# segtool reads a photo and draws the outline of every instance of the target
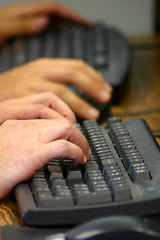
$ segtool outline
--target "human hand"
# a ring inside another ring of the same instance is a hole
[[[61,99],[54,94],[50,92],[45,92],[47,93],[42,93],[34,95],[21,98],[12,99],[0,102],[0,124],[1,124],[5,121],[11,119],[43,119],[53,119],[57,118],[57,119],[65,117],[66,118],[73,123],[75,123],[76,119],[74,114],[68,106],[68,105],[64,103]]]
[[[75,86],[83,91],[91,97],[96,100],[102,103],[106,103],[110,100],[111,96],[112,88],[106,82],[99,73],[87,64],[81,60],[57,59],[39,59],[8,71],[1,74],[0,77],[0,86],[1,92],[0,97],[0,101],[11,98],[24,97],[22,96],[32,95],[37,93],[49,91],[53,92],[60,97],[63,101],[67,103],[70,107],[76,114],[78,116],[84,119],[98,119],[100,114],[98,110],[85,101],[73,92],[66,84],[71,84]]]
[[[8,120],[3,123],[0,128],[0,190],[0,199],[7,195],[19,182],[25,181],[32,177],[36,171],[40,169],[50,160],[54,158],[65,158],[74,159],[77,163],[81,164],[85,163],[88,158],[90,154],[89,147],[87,141],[83,135],[76,127],[76,126],[66,119],[64,118],[62,119],[45,119],[23,120]]]
[[[4,43],[7,40],[11,37],[19,35],[28,35],[37,33],[42,31],[46,28],[47,28],[50,22],[50,16],[60,17],[60,18],[75,22],[75,23],[82,24],[86,26],[91,26],[91,22],[90,22],[84,18],[74,11],[65,6],[55,2],[35,2],[33,3],[19,3],[3,7],[0,10],[0,44]]]

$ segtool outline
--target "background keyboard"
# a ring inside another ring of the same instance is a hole
[[[98,125],[96,121],[84,121],[82,125],[78,124],[79,129],[84,133],[89,142],[92,154],[88,162],[84,165],[78,165],[70,159],[53,159],[42,169],[37,172],[30,181],[18,185],[15,189],[15,195],[25,223],[32,226],[69,226],[78,224],[99,217],[113,215],[126,215],[149,216],[160,213],[160,149],[144,120],[139,118],[122,122],[120,118],[109,118],[107,126]]]
[[[49,29],[45,32],[41,34],[17,39],[14,39],[8,43],[1,49],[0,56],[0,72],[2,72],[25,63],[41,57],[52,58],[66,58],[81,59],[85,61],[101,73],[105,80],[111,84],[114,90],[112,100],[112,104],[118,103],[121,99],[125,88],[123,87],[128,72],[130,68],[131,56],[130,46],[122,33],[117,28],[109,27],[102,23],[97,23],[91,28],[86,28],[82,26],[70,24],[66,24],[61,28],[57,28]],[[100,110],[102,120],[108,116],[109,110],[109,104],[102,104],[97,102],[74,86],[70,86],[74,92],[75,92],[80,96],[85,99]]]

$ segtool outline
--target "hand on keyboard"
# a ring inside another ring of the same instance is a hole
[[[86,163],[82,165],[77,164],[69,159],[56,159],[52,160],[42,169],[36,172],[32,179],[27,182],[19,184],[16,188],[14,192],[18,203],[25,223],[31,226],[53,226],[68,227],[100,217],[115,215],[154,216],[158,219],[158,215],[160,212],[160,197],[159,193],[160,189],[159,178],[160,160],[160,151],[159,146],[153,137],[149,128],[144,120],[138,118],[122,122],[120,118],[109,118],[106,126],[97,124],[96,120],[86,121],[78,125],[79,129],[84,133],[89,143],[91,150],[91,155]],[[82,234],[82,229],[79,229]]]
[[[51,93],[42,93],[36,95],[4,101],[0,103],[0,122],[1,126],[0,131],[0,150],[1,154],[0,161],[0,190],[1,188],[0,198],[2,198],[19,182],[27,180],[34,174],[36,170],[42,168],[51,158],[64,157],[73,159],[79,163],[84,163],[88,158],[90,153],[88,144],[85,138],[75,125],[76,120],[74,114],[67,105],[56,96]]]
[[[22,181],[25,181],[30,178],[34,174],[36,170],[41,169],[50,159],[59,157],[68,158],[74,159],[77,163],[83,164],[88,158],[90,153],[89,148],[87,141],[80,131],[76,127],[76,126],[64,118],[62,119],[49,119],[44,120],[40,119],[36,120],[10,120],[6,121],[1,125],[0,132],[0,150],[1,154],[0,161],[0,199],[4,197],[15,185]]]
[[[79,129],[84,133],[89,143],[91,150],[91,155],[86,163],[82,165],[77,164],[69,159],[53,159],[42,169],[36,172],[32,179],[27,182],[19,184],[15,189],[15,195],[25,223],[31,226],[72,226],[95,218],[112,215],[122,215],[153,216],[157,217],[160,212],[160,197],[159,193],[160,187],[159,181],[160,157],[160,150],[158,145],[145,121],[138,118],[122,122],[119,116],[115,118],[109,118],[106,126],[97,124],[96,120],[85,121],[81,124],[77,124]]]
[[[73,92],[66,84],[71,84],[77,87],[101,103],[105,103],[109,101],[111,97],[112,88],[106,82],[97,71],[81,60],[53,59],[40,59],[29,63],[13,69],[0,75],[0,87],[1,91],[0,100],[4,100],[8,98],[22,97],[23,96],[34,94],[41,92],[50,91],[55,93],[65,102],[66,102],[77,115],[78,116],[85,119],[97,119],[100,113],[97,109]]]
[[[72,21],[86,26],[90,26],[91,24],[89,21],[84,18],[74,11],[58,3],[52,2],[47,2],[43,1],[45,2],[25,3],[20,3],[0,8],[0,36],[1,34],[0,44],[1,44],[5,41],[11,37],[15,36],[24,35],[28,35],[40,32],[42,31],[49,25],[50,21],[49,16],[54,16],[55,15],[60,18]]]
[[[0,124],[1,124],[5,121],[11,119],[44,119],[57,119],[65,117],[66,118],[72,123],[76,123],[76,119],[74,114],[70,108],[59,98],[57,96],[50,92],[45,92],[47,93],[42,93],[34,95],[21,98],[12,99],[0,102],[0,112],[1,110],[0,119]]]

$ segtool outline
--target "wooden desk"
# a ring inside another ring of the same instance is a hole
[[[132,65],[128,80],[128,86],[127,93],[124,97],[124,99],[121,104],[112,107],[112,112],[116,115],[122,114],[128,112],[128,114],[124,114],[122,118],[124,120],[129,119],[133,117],[142,117],[145,119],[152,130],[160,130],[160,112],[157,111],[157,108],[160,109],[160,41],[159,37],[154,38],[138,37],[133,37],[128,39],[131,43],[133,48],[133,58]],[[0,201],[0,226],[11,224],[23,224],[22,220],[20,216],[18,208],[15,201],[11,198],[11,194],[4,199],[5,200]],[[132,114],[139,111],[142,113]],[[143,113],[145,109],[149,113],[145,112]],[[150,111],[151,109],[156,111]]]

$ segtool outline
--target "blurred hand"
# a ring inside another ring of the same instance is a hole
[[[42,168],[47,162],[53,158],[67,158],[74,159],[77,163],[81,164],[85,163],[88,158],[90,154],[89,147],[87,141],[80,131],[76,127],[76,126],[66,119],[64,117],[63,119],[59,119],[47,120],[43,119],[25,120],[8,120],[1,124],[0,131],[0,190],[0,199],[7,195],[19,182],[25,181],[32,177],[36,171]]]
[[[0,44],[4,43],[7,40],[11,37],[21,35],[28,35],[37,33],[42,31],[46,28],[47,28],[50,22],[50,16],[60,17],[60,18],[75,22],[75,23],[82,24],[86,26],[90,26],[91,24],[89,21],[84,18],[74,11],[65,6],[55,2],[47,2],[43,1],[45,2],[25,3],[19,3],[7,6],[0,8]]]
[[[60,97],[63,101],[69,105],[72,110],[76,113],[76,115],[84,119],[97,119],[100,113],[97,109],[82,99],[71,90],[66,84],[71,84],[75,86],[96,100],[102,103],[107,103],[111,97],[112,89],[109,84],[107,84],[100,74],[87,64],[81,60],[57,59],[40,59],[35,61],[34,61],[0,74],[0,86],[1,92],[0,97],[0,101],[11,98],[23,97],[24,96],[31,95],[42,92],[50,91],[54,93]]]
[[[0,124],[1,124],[5,121],[11,119],[45,119],[66,118],[73,123],[75,123],[76,119],[74,114],[68,106],[68,105],[64,103],[61,99],[54,94],[50,92],[45,92],[47,93],[43,93],[25,97],[21,98],[13,99],[0,102]]]

